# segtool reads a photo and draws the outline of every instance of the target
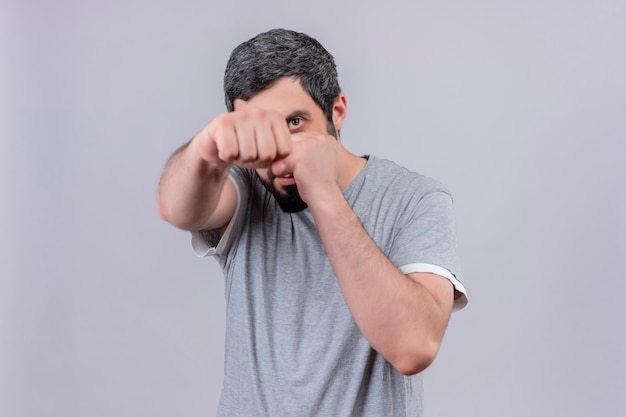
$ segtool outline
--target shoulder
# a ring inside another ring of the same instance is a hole
[[[368,166],[370,165],[366,180],[376,183],[376,186],[383,186],[399,194],[409,194],[417,197],[440,192],[444,194],[449,195],[448,191],[442,183],[433,178],[411,170],[390,160],[369,156]]]
[[[252,195],[262,193],[264,189],[261,184],[256,173],[253,169],[238,167],[240,166],[233,165],[230,169],[229,176],[236,188],[239,198],[245,201]]]
[[[249,183],[255,178],[255,174],[254,170],[240,167],[236,165],[232,165],[230,169],[229,176],[239,182]]]

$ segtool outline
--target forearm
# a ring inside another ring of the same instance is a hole
[[[401,273],[379,249],[363,228],[359,220],[340,193],[325,201],[321,200],[311,208],[320,235],[347,303],[356,322],[362,333],[372,346],[401,372],[407,374],[419,372],[431,363],[438,351],[449,316],[448,306],[438,304],[437,300],[425,286]]]
[[[196,143],[192,140],[173,154],[166,165],[159,183],[157,194],[158,209],[160,217],[177,227],[187,230],[198,230],[205,224],[217,207],[224,184],[228,175],[229,166],[213,164],[202,159],[195,147]]]

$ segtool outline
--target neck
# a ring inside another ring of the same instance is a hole
[[[342,190],[346,189],[351,184],[361,171],[365,165],[367,161],[365,158],[356,155],[350,152],[341,146],[340,149],[340,153],[338,162],[339,166],[338,180],[338,184]]]

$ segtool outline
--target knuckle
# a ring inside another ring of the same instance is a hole
[[[265,151],[259,152],[257,159],[261,162],[265,163],[273,161],[275,158],[275,153],[270,151]]]
[[[244,150],[239,152],[238,160],[244,162],[254,162],[257,158],[257,154],[255,150],[253,149],[247,149],[249,150]]]
[[[229,162],[234,160],[237,159],[237,154],[233,149],[229,149],[223,147],[219,149],[219,154],[218,152],[219,159],[225,162]]]
[[[261,108],[253,108],[251,111],[251,115],[252,115],[259,120],[265,120],[267,111]]]
[[[222,114],[216,118],[216,121],[219,125],[223,127],[232,126],[234,123],[234,117],[233,113],[226,113]]]

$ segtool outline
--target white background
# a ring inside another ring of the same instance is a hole
[[[341,135],[346,148],[387,158],[442,181],[455,196],[461,254],[471,305],[454,315],[438,359],[426,372],[426,408],[428,417],[461,415],[487,417],[516,416],[621,417],[626,415],[626,342],[623,306],[626,269],[626,2],[617,0],[469,1],[255,1],[228,2],[13,0],[0,5],[0,277],[0,415],[9,417],[160,416],[206,416],[215,414],[222,377],[224,304],[222,274],[213,259],[196,259],[190,250],[189,236],[158,219],[154,195],[161,170],[169,154],[224,109],[221,80],[227,56],[238,43],[275,26],[311,33],[335,55],[350,111]]]

